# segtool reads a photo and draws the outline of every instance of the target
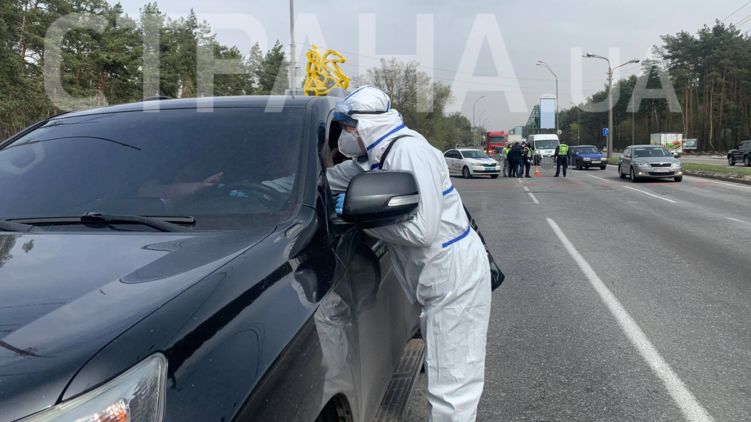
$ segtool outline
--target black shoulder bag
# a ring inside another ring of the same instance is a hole
[[[463,206],[467,217],[471,227],[479,236],[485,248],[490,266],[491,276],[491,289],[496,290],[502,284],[505,279],[505,275],[496,263],[488,248],[484,238],[479,229],[474,219],[464,205]],[[380,158],[381,165],[383,165],[387,156],[391,150],[393,146],[398,140],[406,137],[410,137],[410,135],[402,135],[394,138],[384,151]]]

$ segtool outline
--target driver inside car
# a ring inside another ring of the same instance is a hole
[[[180,174],[176,177],[176,183],[163,184],[156,180],[150,180],[143,184],[138,191],[138,196],[150,198],[173,199],[181,199],[195,194],[218,185],[224,176],[224,172],[220,171],[201,180],[190,182],[181,180],[182,178]]]

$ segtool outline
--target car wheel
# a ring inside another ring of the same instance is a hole
[[[601,165],[603,166],[600,166],[601,171],[602,170],[606,170],[607,166],[605,165]]]
[[[674,181],[677,182],[681,182],[683,179],[683,177],[681,176],[676,176],[675,178],[674,176]]]
[[[625,179],[626,177],[626,176],[622,171],[620,164],[619,163],[618,170],[619,176],[621,179]]]
[[[728,165],[731,166],[735,166],[736,164],[736,163],[732,155],[728,156]]]
[[[473,177],[472,176],[468,168],[468,167],[465,166],[462,171],[462,174],[465,179],[469,179]]]
[[[632,183],[636,183],[637,181],[637,180],[634,169],[632,168],[630,168],[630,178]]]
[[[500,176],[498,175],[491,175],[492,180],[493,179],[496,179]]]
[[[750,160],[748,155],[744,157],[744,166],[749,167],[751,167],[751,158]]]

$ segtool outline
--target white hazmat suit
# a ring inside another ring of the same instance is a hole
[[[409,299],[422,305],[421,328],[426,344],[427,396],[433,421],[474,421],[483,389],[487,331],[491,305],[490,267],[484,246],[478,235],[470,226],[459,194],[453,187],[443,155],[418,133],[406,128],[399,113],[390,107],[388,96],[377,88],[365,86],[358,89],[343,100],[338,109],[349,110],[349,116],[357,122],[357,133],[366,148],[371,169],[410,171],[414,174],[419,188],[420,200],[416,217],[404,223],[368,230],[369,234],[386,242],[390,251],[395,271]],[[327,176],[333,192],[344,192],[351,178],[364,170],[351,159],[327,170]],[[384,163],[380,163],[380,156],[396,136],[408,135],[393,146]]]

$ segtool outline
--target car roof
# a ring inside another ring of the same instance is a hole
[[[222,108],[247,107],[252,108],[260,107],[284,108],[303,108],[314,102],[332,102],[336,99],[332,97],[284,96],[230,96],[226,97],[210,97],[198,98],[150,100],[73,112],[56,116],[50,120],[62,118],[77,117],[91,115],[125,112],[132,112],[148,110],[152,108],[146,108],[147,103],[150,107],[158,101],[158,109],[163,110],[186,109],[207,107]]]
[[[461,151],[482,151],[481,149],[473,148],[456,148],[456,150]]]

